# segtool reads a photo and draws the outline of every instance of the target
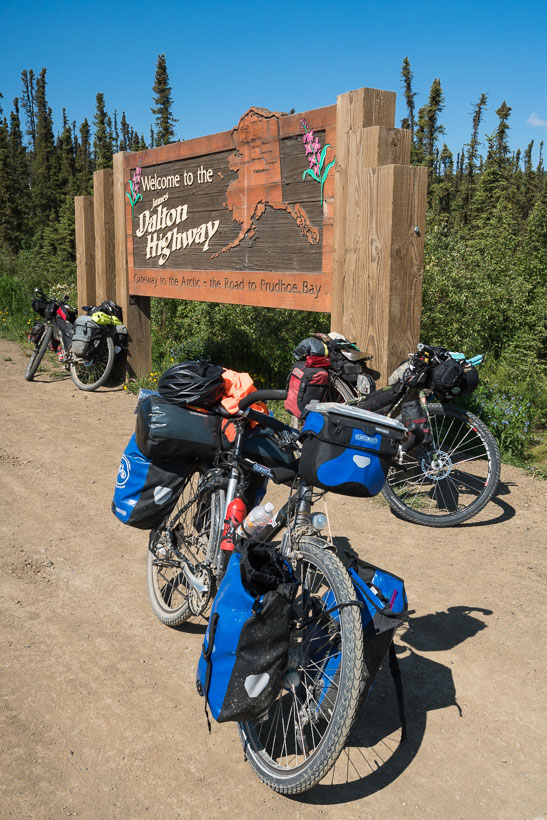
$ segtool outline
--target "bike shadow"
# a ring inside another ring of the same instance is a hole
[[[516,512],[514,507],[499,496],[504,495],[510,495],[510,486],[515,486],[500,482],[495,494],[485,509],[490,512],[491,505],[495,505],[499,508],[492,516],[486,519],[476,520],[472,520],[451,526],[455,529],[475,528],[500,524],[511,519],[515,516]],[[409,526],[419,526],[402,518],[395,510],[391,509],[390,511],[392,515],[405,524]]]
[[[417,755],[426,733],[428,712],[455,706],[461,718],[462,711],[457,701],[453,675],[449,667],[419,653],[448,649],[468,639],[488,625],[469,613],[493,614],[491,610],[463,605],[449,608],[444,612],[433,613],[414,619],[411,626],[397,637],[405,644],[396,643],[396,650],[402,677],[407,727],[407,739],[401,743],[401,726],[394,683],[386,660],[358,714],[346,745],[336,764],[323,781],[304,795],[294,796],[302,803],[320,806],[344,804],[372,796],[392,783],[407,769]]]
[[[492,615],[493,611],[485,608],[460,605],[451,607],[444,611],[437,612],[410,619],[407,628],[398,637],[412,648],[421,651],[444,651],[452,648],[487,628],[487,623],[469,614],[475,612],[487,616]],[[412,610],[409,614],[413,614]]]

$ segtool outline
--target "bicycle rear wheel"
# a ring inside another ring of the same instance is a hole
[[[295,574],[301,586],[296,603],[297,626],[293,633],[288,665],[283,687],[263,720],[239,724],[239,734],[247,759],[259,778],[277,792],[285,794],[297,794],[310,789],[324,777],[337,760],[346,742],[358,709],[363,658],[363,642],[360,609],[352,605],[333,610],[334,605],[355,601],[355,593],[349,577],[339,559],[324,547],[325,542],[318,538],[309,537],[299,540],[298,547],[300,557],[295,568]]]
[[[393,510],[407,521],[431,527],[446,527],[462,523],[477,514],[493,496],[498,486],[501,462],[497,443],[484,423],[474,415],[458,407],[450,405],[433,404],[429,406],[431,426],[432,443],[419,445],[402,454],[400,463],[392,463],[382,491]]]
[[[92,357],[88,359],[78,359],[70,363],[70,374],[73,381],[78,388],[83,391],[92,391],[103,385],[109,377],[113,367],[115,352],[112,337],[108,336],[103,339]]]
[[[25,373],[25,378],[28,382],[32,380],[41,362],[51,340],[53,335],[53,329],[49,324],[45,329],[39,345],[36,345],[30,357]]]
[[[323,398],[323,402],[333,402],[344,403],[351,402],[357,399],[359,394],[356,390],[341,378],[337,376],[330,375],[329,384]]]
[[[147,585],[150,603],[154,613],[162,623],[174,627],[205,610],[211,594],[212,579],[210,570],[203,563],[207,559],[212,562],[217,552],[222,530],[224,503],[224,491],[203,486],[203,472],[197,468],[189,478],[173,512],[162,526],[151,531],[147,562]],[[190,583],[185,567],[205,588],[201,592]],[[172,550],[172,546],[185,557],[183,562]],[[165,527],[172,527],[170,540]]]

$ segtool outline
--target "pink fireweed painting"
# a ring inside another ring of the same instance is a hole
[[[142,200],[142,196],[139,192],[142,170],[140,164],[140,158],[139,163],[133,172],[133,177],[128,182],[130,188],[130,192],[125,192],[131,204],[132,212],[132,217],[134,206],[138,200]]]
[[[323,189],[324,183],[327,178],[329,171],[335,163],[335,158],[323,168],[327,151],[330,146],[328,143],[321,149],[321,145],[317,137],[314,137],[314,131],[309,129],[306,119],[300,119],[300,126],[303,133],[303,142],[305,147],[305,151],[310,167],[303,174],[303,179],[309,176],[320,183],[320,189],[321,205],[323,202]]]

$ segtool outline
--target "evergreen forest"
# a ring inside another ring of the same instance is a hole
[[[440,79],[434,79],[422,107],[417,107],[410,61],[405,57],[400,73],[407,114],[399,125],[412,131],[412,163],[428,166],[428,205],[423,284],[422,341],[465,352],[469,356],[482,352],[488,355],[481,369],[481,386],[468,401],[496,434],[505,458],[519,463],[547,461],[542,436],[547,415],[546,321],[547,237],[547,189],[542,146],[532,142],[515,151],[509,147],[511,101],[491,100],[483,92],[471,111],[468,141],[455,156],[447,146],[442,119],[445,101]],[[152,88],[150,133],[137,133],[122,110],[109,112],[104,92],[96,95],[94,115],[78,125],[63,108],[61,126],[56,129],[47,97],[47,71],[23,70],[20,96],[9,103],[0,95],[0,335],[23,340],[34,315],[30,306],[32,288],[39,286],[54,296],[66,296],[76,303],[75,280],[74,196],[93,193],[93,171],[111,166],[114,152],[136,151],[169,143],[180,138],[172,112],[173,98],[164,54],[158,56]],[[206,356],[231,368],[249,371],[261,385],[283,386],[292,362],[291,348],[312,330],[329,330],[329,317],[324,314],[159,299],[152,301],[154,367],[159,370],[174,358]],[[494,106],[497,122],[494,132],[484,135],[482,125],[486,109]]]

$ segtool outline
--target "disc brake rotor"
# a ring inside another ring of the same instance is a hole
[[[440,481],[449,476],[452,470],[453,463],[449,455],[443,451],[438,450],[428,453],[421,461],[421,467],[422,471],[427,477],[433,481]]]

